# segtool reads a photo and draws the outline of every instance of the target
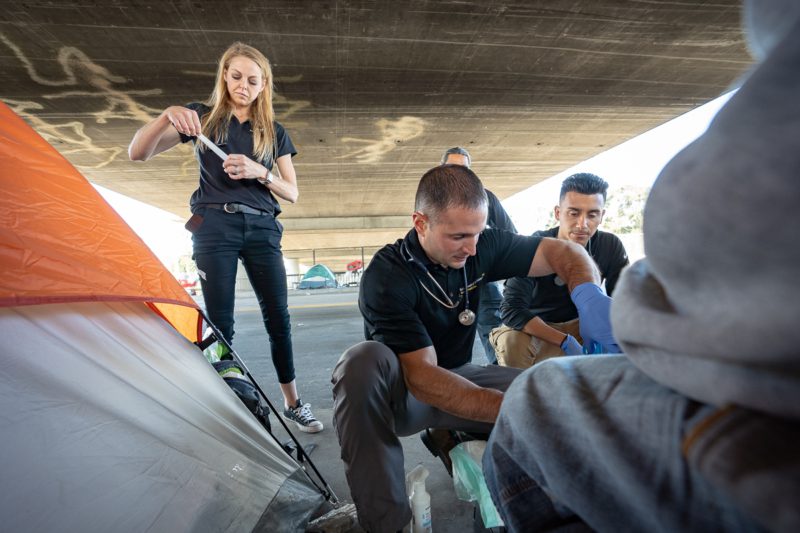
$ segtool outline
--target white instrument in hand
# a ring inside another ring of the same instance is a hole
[[[223,151],[215,144],[203,134],[198,134],[197,139],[203,143],[224,161],[227,159],[228,155]]]

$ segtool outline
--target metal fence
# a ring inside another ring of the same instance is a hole
[[[358,287],[359,285],[363,269],[355,272],[347,272],[333,273],[335,278],[337,288],[354,287]],[[289,274],[287,277],[287,284],[290,289],[297,289],[304,275],[305,274]]]
[[[371,247],[341,248],[322,248],[302,250],[284,250],[284,258],[295,261],[300,267],[300,273],[287,275],[287,283],[290,288],[297,288],[306,272],[317,264],[325,265],[334,275],[337,287],[354,287],[358,286],[362,274],[372,257],[382,246],[375,246]]]

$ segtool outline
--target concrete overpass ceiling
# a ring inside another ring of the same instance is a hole
[[[376,246],[404,233],[409,224],[416,183],[424,171],[437,163],[444,148],[461,144],[472,152],[475,170],[501,199],[700,105],[724,92],[751,64],[739,27],[739,0],[691,1],[571,0],[496,2],[476,1],[280,1],[258,2],[75,0],[0,3],[0,98],[16,110],[91,180],[113,190],[186,217],[189,199],[198,179],[190,148],[175,149],[144,164],[128,162],[126,148],[135,130],[168,105],[206,99],[211,89],[217,58],[232,41],[241,40],[260,48],[274,64],[277,117],[288,129],[300,152],[296,160],[301,201],[283,208],[286,251],[337,246]]]

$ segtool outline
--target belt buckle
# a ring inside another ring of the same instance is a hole
[[[233,214],[237,212],[238,212],[236,208],[236,204],[229,203],[225,203],[224,205],[223,203],[223,209],[226,213]]]

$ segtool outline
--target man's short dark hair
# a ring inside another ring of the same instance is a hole
[[[415,199],[415,210],[426,215],[434,222],[447,209],[457,207],[476,210],[488,208],[488,201],[486,193],[480,180],[475,173],[465,166],[452,164],[445,164],[431,169],[424,174],[419,183]]]
[[[446,150],[442,157],[441,164],[445,164],[449,155],[452,154],[457,154],[466,157],[467,161],[467,167],[471,167],[471,157],[469,153],[465,148],[459,147],[454,147]]]
[[[609,184],[597,175],[590,173],[577,173],[568,177],[562,182],[559,201],[563,201],[565,195],[569,192],[574,192],[587,195],[601,194],[605,203],[607,196],[607,191]]]

